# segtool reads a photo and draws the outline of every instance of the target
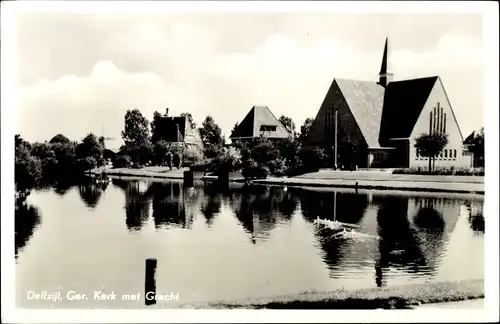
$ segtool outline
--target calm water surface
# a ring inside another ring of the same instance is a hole
[[[158,293],[179,293],[179,302],[158,302],[155,307],[173,307],[191,303],[299,293],[309,291],[365,288],[437,281],[484,278],[484,238],[483,197],[462,196],[458,197],[437,194],[388,193],[383,191],[324,190],[272,187],[247,187],[236,185],[222,191],[209,184],[186,188],[179,182],[155,182],[115,179],[106,187],[84,185],[35,191],[28,198],[28,206],[16,209],[16,268],[17,302],[20,307],[47,308],[131,308],[144,307],[145,260],[150,257],[158,260],[156,285]],[[335,241],[319,236],[312,224],[317,217],[337,220],[359,225],[358,234],[349,239]],[[27,300],[28,291],[44,292],[62,291],[63,301]],[[93,300],[94,290],[115,291],[116,301]],[[88,300],[70,301],[65,298],[68,291],[88,294]],[[140,301],[123,301],[120,296],[125,293],[141,294]]]

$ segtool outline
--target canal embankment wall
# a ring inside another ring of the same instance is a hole
[[[484,176],[476,176],[438,175],[421,175],[393,174],[388,172],[374,171],[320,171],[289,178],[283,177],[269,177],[266,179],[252,180],[252,184],[271,185],[277,185],[311,187],[336,187],[365,189],[426,191],[431,192],[444,192],[467,193],[484,194]],[[141,169],[122,168],[110,169],[105,170],[107,174],[113,177],[117,176],[120,177],[124,176],[146,178],[173,179],[182,180],[184,176],[184,172],[189,170],[189,168],[171,169],[164,167],[145,167]],[[245,180],[237,173],[230,175],[230,181],[242,182]],[[193,172],[193,176],[194,180],[201,180],[203,176],[203,172]],[[100,174],[104,169],[94,169],[90,171],[90,174]]]

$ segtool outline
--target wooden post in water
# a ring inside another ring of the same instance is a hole
[[[193,187],[193,179],[194,181],[193,171],[184,171],[184,177],[183,175],[184,181],[184,187]]]
[[[225,171],[223,171],[218,173],[218,177],[216,182],[218,186],[219,189],[223,190],[227,190],[229,187],[229,172]]]
[[[156,274],[157,260],[152,258],[148,258],[150,259],[146,259],[145,268],[145,305],[152,305],[157,303],[154,297],[156,293]]]

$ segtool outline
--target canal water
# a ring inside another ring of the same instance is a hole
[[[222,189],[210,184],[195,184],[195,188],[183,188],[182,182],[168,181],[161,182],[115,179],[107,187],[88,184],[46,189],[32,192],[25,205],[16,208],[16,300],[18,307],[35,308],[115,308],[174,307],[201,303],[344,289],[368,288],[440,281],[484,278],[484,225],[482,196],[376,191],[355,191],[351,189],[311,189],[234,185]],[[156,290],[158,295],[174,296],[172,301],[158,301],[154,306],[144,306],[145,262],[149,257],[157,259]],[[355,235],[342,239],[333,239],[319,233],[312,224],[318,217],[357,225]],[[41,299],[44,291],[48,295],[59,291],[62,296],[55,301]],[[116,294],[115,300],[102,300],[104,294]]]

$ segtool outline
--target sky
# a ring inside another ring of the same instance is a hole
[[[441,78],[464,136],[483,125],[483,41],[482,18],[480,14],[441,13],[403,14],[244,12],[182,13],[25,13],[19,14],[19,75],[21,100],[17,130],[28,141],[44,141],[61,132],[72,140],[80,140],[89,132],[114,138],[107,146],[116,148],[120,146],[125,113],[129,109],[139,109],[148,120],[152,119],[154,111],[164,112],[169,107],[170,116],[190,112],[199,126],[207,115],[211,115],[227,137],[235,123],[241,121],[253,105],[267,105],[278,118],[283,114],[291,117],[299,129],[306,118],[314,118],[334,78],[377,81],[385,39],[389,36],[389,69],[394,75],[394,80],[437,75]]]

